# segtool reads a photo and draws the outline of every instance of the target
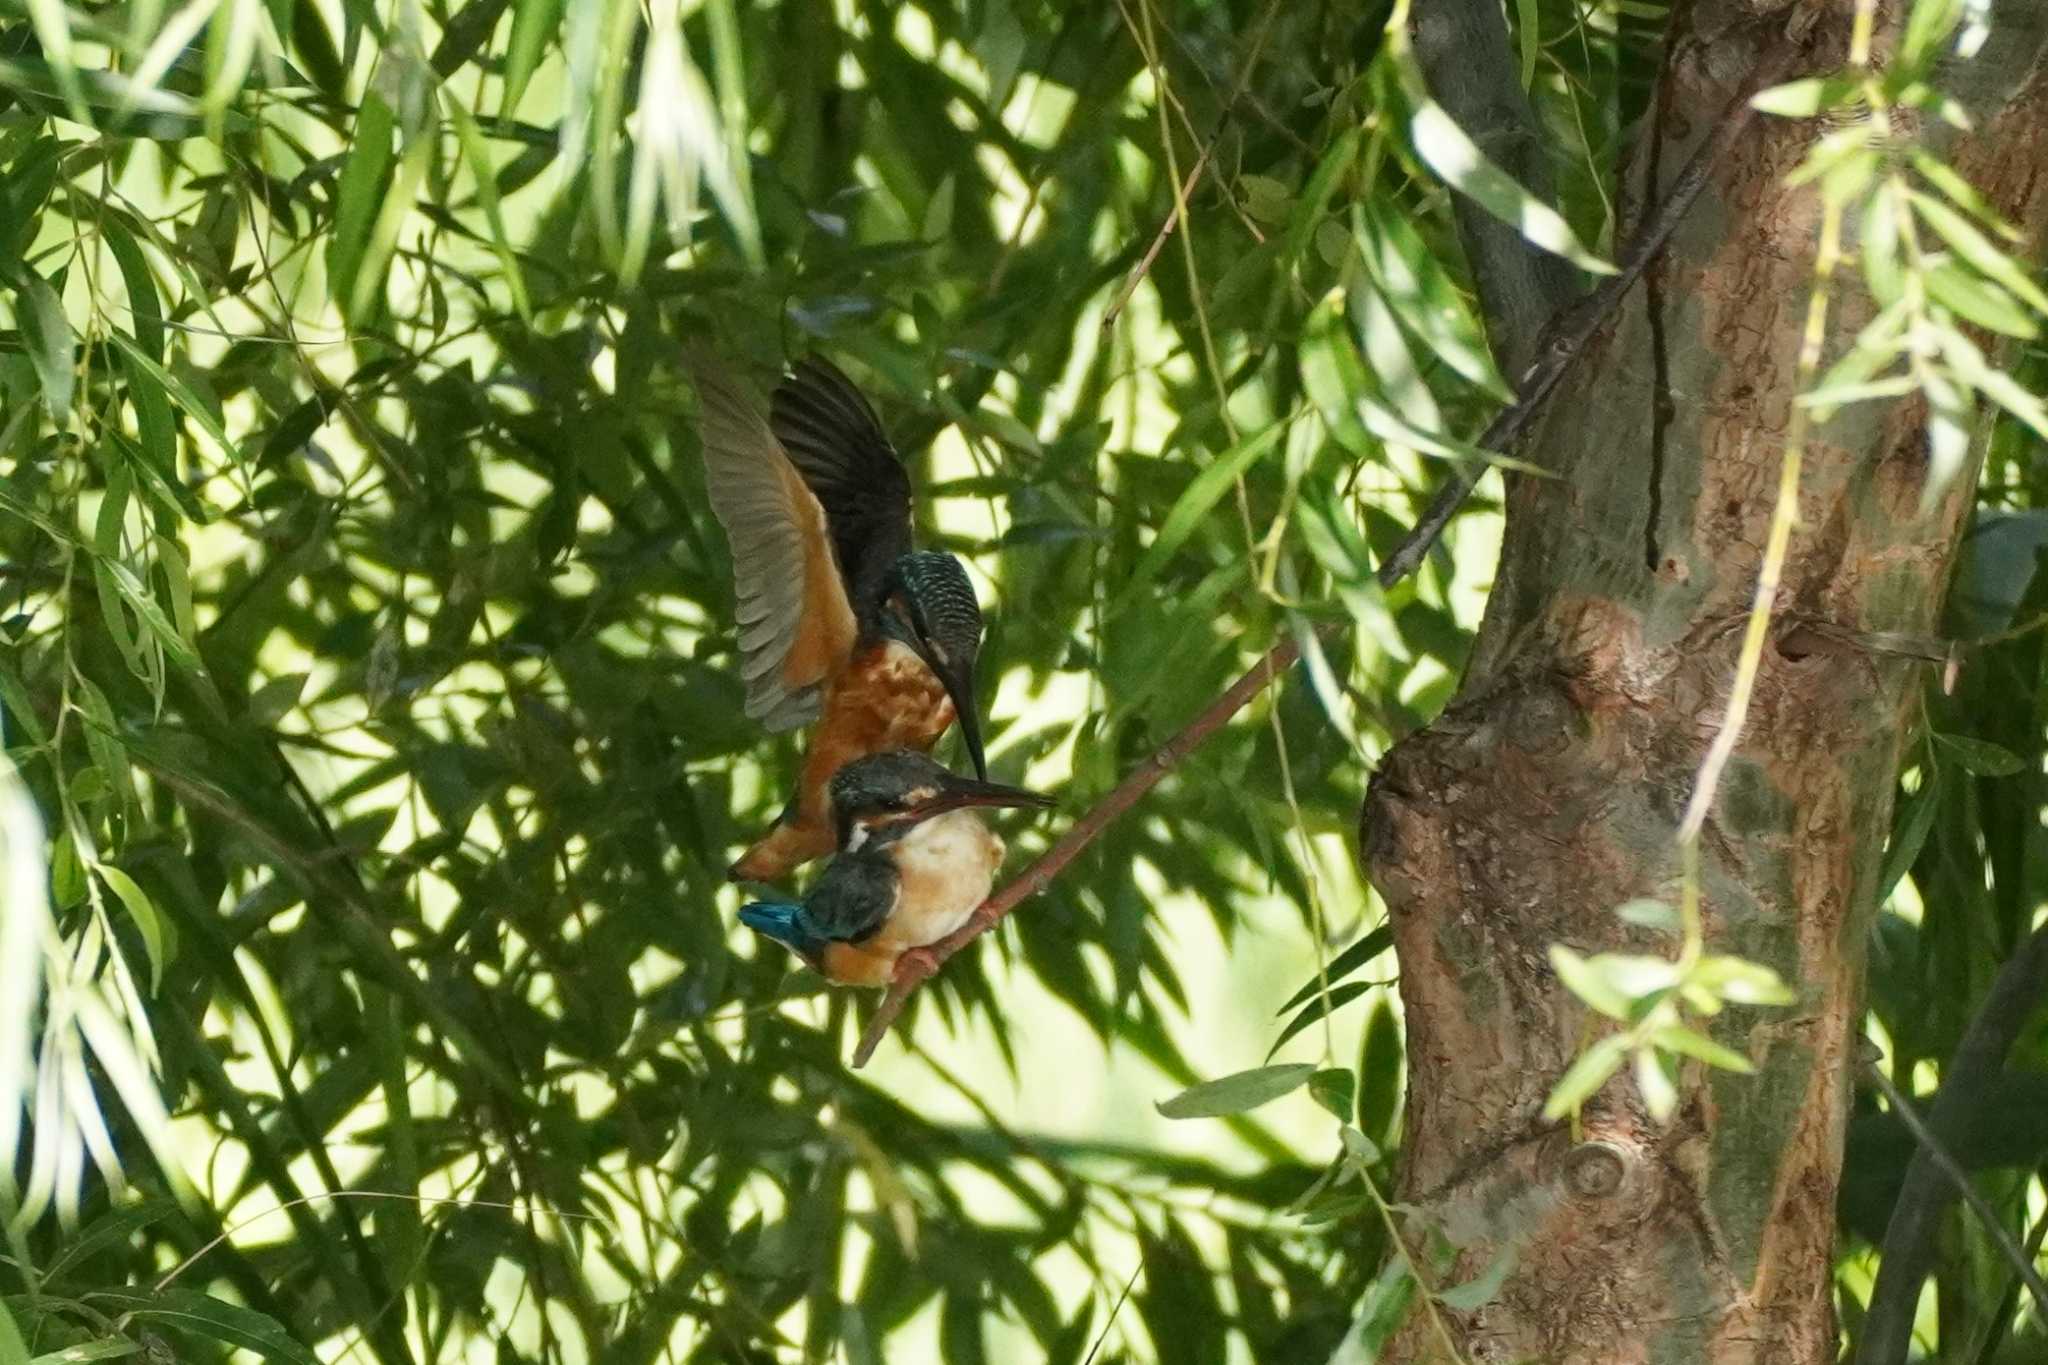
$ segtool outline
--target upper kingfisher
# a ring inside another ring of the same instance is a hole
[[[742,923],[785,944],[828,979],[845,984],[883,986],[891,982],[899,959],[936,943],[962,926],[987,897],[1004,852],[1003,841],[984,825],[974,806],[1051,807],[1052,799],[1027,790],[955,775],[920,751],[901,749],[860,758],[840,770],[830,782],[830,800],[840,851],[801,902],[754,902],[739,911]]]
[[[779,732],[822,720],[812,737],[795,794],[771,830],[727,870],[732,880],[773,881],[835,847],[827,783],[849,761],[890,749],[929,750],[957,717],[975,773],[986,781],[987,771],[974,696],[983,620],[963,565],[951,554],[912,548],[910,482],[873,409],[852,382],[828,361],[814,355],[799,363],[775,390],[766,422],[740,386],[704,356],[688,359],[701,401],[700,427],[708,494],[732,547],[747,714]]]

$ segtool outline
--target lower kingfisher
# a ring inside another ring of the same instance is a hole
[[[777,732],[816,722],[794,796],[772,829],[727,870],[732,880],[773,881],[835,848],[827,784],[848,762],[900,747],[927,752],[957,718],[976,775],[988,777],[974,697],[982,621],[974,590],[957,557],[912,548],[910,480],[870,405],[843,373],[819,356],[800,362],[775,389],[767,421],[735,381],[702,355],[688,358],[700,400],[700,430],[709,499],[732,547],[746,713]]]
[[[963,925],[988,895],[1004,853],[1004,842],[984,825],[974,806],[1051,807],[1051,798],[1022,789],[955,775],[919,751],[897,750],[857,759],[834,776],[829,791],[840,851],[801,902],[755,902],[740,910],[741,923],[785,944],[832,982],[880,987],[891,983],[899,959],[940,941]]]

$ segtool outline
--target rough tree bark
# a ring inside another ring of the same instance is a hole
[[[1701,844],[1709,946],[1771,964],[1801,992],[1794,1008],[1728,1011],[1716,1036],[1757,1061],[1753,1078],[1687,1067],[1677,1116],[1662,1129],[1648,1118],[1625,1074],[1589,1103],[1579,1139],[1540,1117],[1549,1088],[1589,1038],[1587,1017],[1548,967],[1547,946],[1669,953],[1669,943],[1612,915],[1623,900],[1676,893],[1675,826],[1722,713],[1774,496],[1816,241],[1817,197],[1783,182],[1822,129],[1812,123],[1766,119],[1723,165],[1671,247],[1662,275],[1673,422],[1652,489],[1650,340],[1640,292],[1577,368],[1522,453],[1563,477],[1513,483],[1497,583],[1458,699],[1436,723],[1388,752],[1361,815],[1361,853],[1396,927],[1410,1066],[1400,1197],[1433,1212],[1461,1247],[1461,1279],[1513,1244],[1518,1265],[1491,1303],[1449,1320],[1470,1362],[1824,1362],[1836,1354],[1829,1289],[1835,1196],[1860,1018],[1864,945],[1902,745],[1924,666],[1842,645],[1857,632],[1932,633],[1974,480],[1965,476],[1923,517],[1924,411],[1916,399],[1850,408],[1809,441],[1795,537],[1748,723]],[[1991,46],[1942,80],[1979,118],[1979,129],[1940,148],[1995,204],[2038,237],[2048,223],[2048,9],[2037,0],[2000,0]],[[1695,0],[1673,52],[1664,172],[1681,165],[1770,46],[1792,35],[1812,72],[1839,66],[1847,49],[1849,0]],[[1871,313],[1850,270],[1836,291],[1829,354],[1837,354]],[[1389,1358],[1431,1360],[1436,1344],[1412,1321]]]

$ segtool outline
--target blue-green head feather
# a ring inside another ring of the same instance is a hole
[[[793,903],[756,902],[745,905],[739,912],[739,919],[746,926],[789,947],[808,962],[815,964],[824,951],[826,939],[815,931],[803,906]]]

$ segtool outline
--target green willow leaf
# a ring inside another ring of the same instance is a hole
[[[1392,307],[1396,320],[1420,340],[1426,352],[1449,366],[1459,376],[1501,401],[1512,401],[1513,394],[1496,369],[1482,328],[1469,302],[1415,228],[1400,213],[1383,204],[1371,201],[1353,207],[1353,238],[1377,286]]]
[[[1553,1089],[1545,1104],[1544,1114],[1547,1119],[1556,1120],[1576,1111],[1611,1079],[1628,1057],[1628,1042],[1624,1035],[1609,1035],[1598,1040],[1575,1060]]]
[[[1331,986],[1341,983],[1390,950],[1393,942],[1392,925],[1383,924],[1370,931],[1329,962],[1324,972],[1310,979],[1277,1011],[1277,1015],[1286,1015],[1325,989],[1326,983]]]
[[[1159,1113],[1170,1120],[1224,1116],[1256,1108],[1304,1086],[1317,1069],[1313,1064],[1289,1063],[1256,1068],[1192,1086],[1172,1098],[1155,1104]]]
[[[2048,440],[2048,402],[2039,394],[2024,387],[2007,372],[1993,367],[1973,341],[1953,328],[1938,329],[1936,339],[1956,381],[1977,391],[2024,424],[2044,440]]]
[[[1300,263],[1318,226],[1329,212],[1330,203],[1344,177],[1351,171],[1358,157],[1363,131],[1356,127],[1346,129],[1338,136],[1317,166],[1293,207],[1286,239],[1285,256],[1290,263]]]
[[[74,352],[77,340],[57,291],[34,269],[23,269],[16,284],[17,314],[34,370],[40,382],[45,408],[51,420],[61,427],[69,426],[74,388]]]
[[[1755,1067],[1749,1058],[1689,1028],[1674,1026],[1655,1030],[1649,1035],[1652,1043],[1670,1052],[1694,1058],[1716,1068],[1742,1074],[1754,1073]]]
[[[156,386],[208,434],[234,464],[241,464],[243,459],[239,445],[230,436],[221,417],[186,383],[142,351],[134,341],[118,331],[107,335],[126,360],[134,366],[144,380]]]
[[[1515,0],[1516,20],[1515,26],[1519,59],[1518,80],[1525,93],[1532,89],[1542,46],[1538,0]]]
[[[477,199],[484,211],[494,252],[503,271],[515,310],[522,319],[531,320],[531,303],[517,255],[508,236],[490,156],[474,117],[461,101],[444,92],[444,105],[455,128],[465,158],[476,186]]]
[[[1406,1317],[1417,1286],[1405,1256],[1390,1256],[1360,1303],[1351,1326],[1330,1359],[1329,1365],[1374,1365],[1383,1358],[1382,1352]]]
[[[165,925],[162,917],[146,892],[123,870],[110,864],[99,863],[93,869],[118,898],[127,910],[143,940],[150,966],[150,988],[153,993],[160,988],[163,970],[168,957]]]
[[[1966,320],[1995,332],[2028,341],[2039,334],[2038,320],[2000,286],[1946,260],[1936,262],[1920,273],[1932,299]]]
[[[9,1308],[4,1302],[0,1302],[0,1365],[29,1365],[30,1359],[26,1345]]]
[[[95,1296],[96,1301],[121,1309],[138,1322],[148,1323],[247,1350],[280,1365],[320,1365],[318,1356],[267,1315],[195,1291],[172,1288],[148,1295],[125,1291],[103,1291]]]
[[[1518,1254],[1514,1244],[1505,1245],[1493,1256],[1484,1270],[1474,1279],[1439,1291],[1436,1296],[1439,1302],[1456,1311],[1473,1312],[1496,1299],[1507,1278],[1518,1265]]]
[[[1918,216],[1944,240],[1960,259],[2019,299],[2037,314],[2048,313],[2048,294],[2038,286],[2019,262],[1997,246],[1962,215],[1941,200],[1916,190],[1909,194]]]
[[[1877,898],[1879,904],[1884,904],[1915,862],[1924,846],[1939,808],[1939,782],[1929,773],[1920,789],[1908,798],[1905,809],[1896,821],[1888,844],[1879,878]]]
[[[373,91],[366,94],[359,109],[347,157],[337,187],[334,225],[328,248],[328,269],[331,297],[350,302],[356,297],[358,277],[379,212],[388,194],[393,160],[393,140],[396,128],[396,114],[382,96]]]
[[[1266,1054],[1269,1059],[1296,1036],[1323,1018],[1364,995],[1375,987],[1375,983],[1352,983],[1334,987],[1328,993],[1315,995],[1284,1028]]]
[[[117,1358],[137,1353],[144,1349],[142,1343],[117,1336],[112,1336],[71,1346],[35,1357],[29,1365],[81,1365],[85,1362]],[[0,1362],[6,1359],[4,1349],[0,1349]]]
[[[1677,1091],[1658,1053],[1653,1048],[1644,1048],[1634,1053],[1633,1070],[1638,1093],[1653,1120],[1661,1124],[1667,1122],[1676,1109],[1678,1100]]]
[[[1986,777],[2006,777],[2022,772],[2026,766],[2019,757],[2001,746],[1975,737],[1936,732],[1931,735],[1933,741],[1953,754],[1960,765],[1973,774]]]
[[[176,625],[157,603],[149,589],[127,566],[116,561],[99,560],[94,570],[106,572],[117,594],[135,613],[149,633],[164,649],[169,658],[185,670],[196,672],[201,669],[200,659],[192,643],[181,634]]]
[[[500,117],[510,118],[519,105],[540,62],[544,46],[555,35],[566,0],[516,0],[512,25],[505,60],[502,101],[499,107]]]
[[[1350,453],[1363,458],[1380,458],[1381,452],[1355,413],[1355,406],[1371,389],[1371,382],[1347,325],[1342,294],[1333,290],[1310,311],[1297,352],[1302,385],[1325,426]]]
[[[387,288],[386,271],[398,243],[398,237],[413,209],[416,192],[434,157],[437,143],[431,129],[418,135],[405,152],[378,209],[363,246],[347,298],[346,316],[355,321],[371,316]]]
[[[1750,99],[1751,106],[1762,112],[1789,118],[1810,118],[1825,110],[1834,109],[1855,98],[1861,90],[1862,78],[1852,73],[1831,76],[1801,78],[1759,92]]]
[[[1615,268],[1583,244],[1560,213],[1534,197],[1511,176],[1485,155],[1471,137],[1430,95],[1412,53],[1406,31],[1398,26],[1387,35],[1401,91],[1409,105],[1409,135],[1417,155],[1450,186],[1517,232],[1532,245],[1560,256],[1592,274],[1613,274]]]
[[[1273,447],[1287,428],[1277,422],[1214,458],[1198,472],[1174,502],[1110,609],[1112,617],[1129,608],[1193,533],[1237,479]]]
[[[1382,404],[1369,397],[1358,400],[1357,412],[1367,429],[1382,440],[1439,458],[1483,463],[1542,478],[1557,478],[1555,472],[1516,458],[1485,449],[1448,436],[1422,431]]]

